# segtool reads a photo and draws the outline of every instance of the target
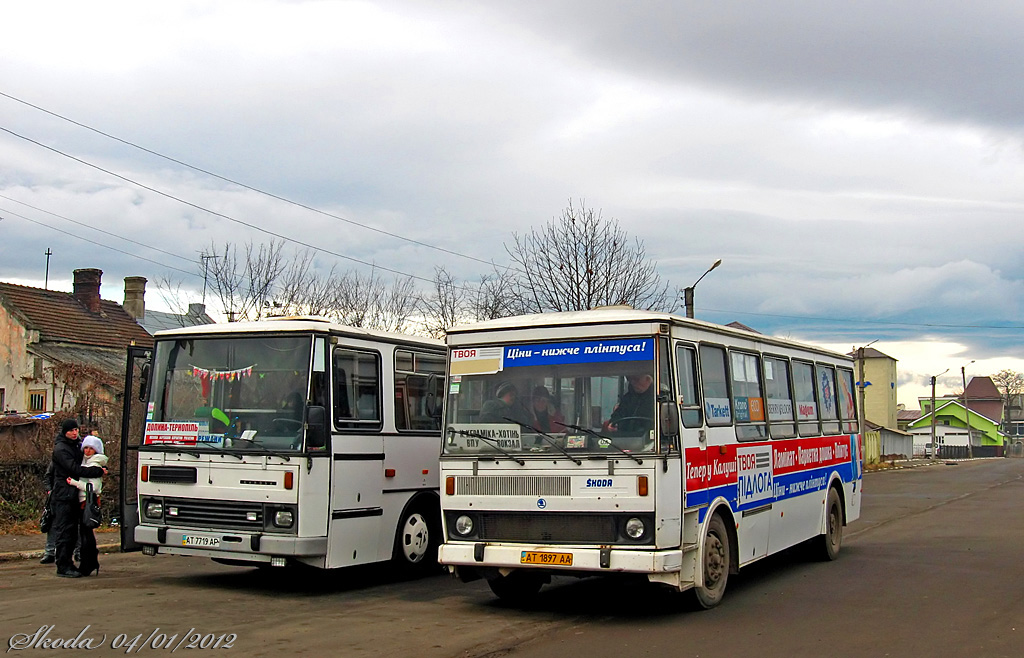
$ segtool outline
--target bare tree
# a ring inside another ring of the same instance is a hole
[[[1013,371],[1008,369],[1004,369],[990,377],[1004,397],[1003,416],[1004,427],[1006,427],[1011,419],[1010,407],[1015,398],[1024,394],[1024,373]]]
[[[364,277],[354,270],[332,280],[336,294],[332,308],[327,315],[351,326],[378,329],[388,331],[411,331],[410,320],[418,305],[414,282],[411,277],[397,277],[389,284],[374,270]]]
[[[515,267],[512,278],[518,312],[532,312],[586,310],[597,306],[625,304],[644,309],[663,309],[669,300],[668,285],[662,285],[654,262],[647,259],[642,242],[638,239],[629,239],[616,220],[604,220],[600,212],[586,207],[582,200],[576,208],[570,200],[568,207],[556,218],[540,229],[535,229],[524,235],[513,234],[513,244],[505,247]]]
[[[420,300],[420,312],[423,317],[423,323],[427,333],[431,336],[437,338],[442,338],[448,328],[460,322],[466,314],[465,291],[461,289],[456,279],[443,266],[435,267],[431,291]]]
[[[216,254],[215,247],[211,244],[209,249],[202,252],[200,258],[207,258],[211,290],[221,304],[223,311],[230,321],[243,320],[259,320],[269,313],[275,289],[286,267],[282,257],[283,241],[273,241],[257,246],[250,242],[244,246],[244,259],[240,256],[238,248],[231,244],[225,244],[222,252]]]
[[[419,311],[423,318],[423,324],[428,334],[438,338],[443,337],[448,328],[457,324],[508,316],[516,313],[515,299],[512,293],[513,285],[509,270],[496,269],[492,274],[483,275],[475,282],[460,282],[443,267],[436,267],[431,291],[421,299]]]
[[[273,303],[283,315],[306,315],[327,316],[335,308],[337,296],[334,283],[336,275],[334,266],[326,275],[318,273],[314,266],[314,252],[309,249],[302,249],[291,258],[282,275]]]
[[[198,301],[196,293],[185,289],[182,279],[173,280],[168,274],[155,279],[155,285],[159,296],[165,305],[170,309],[177,319],[177,323],[182,327],[186,326],[186,320],[193,300]]]

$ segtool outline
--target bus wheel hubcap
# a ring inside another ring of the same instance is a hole
[[[402,537],[402,547],[406,558],[409,562],[416,563],[422,560],[429,545],[429,532],[425,518],[418,513],[414,513],[407,518],[403,528]]]

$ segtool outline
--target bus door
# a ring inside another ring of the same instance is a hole
[[[141,546],[135,541],[135,529],[139,522],[138,497],[138,476],[139,446],[143,435],[149,407],[147,406],[151,348],[128,347],[122,412],[119,487],[120,504],[119,519],[121,550],[126,552],[140,550]]]
[[[681,448],[683,456],[684,510],[708,504],[708,489],[710,482],[709,465],[707,451],[707,433],[703,425],[703,413],[698,388],[696,350],[692,345],[676,343],[676,375],[681,428]]]
[[[364,563],[382,559],[377,553],[383,510],[382,486],[384,455],[382,431],[383,415],[381,388],[381,354],[338,345],[332,355],[332,383],[334,425],[336,429],[332,439],[331,501],[327,567],[331,568]]]

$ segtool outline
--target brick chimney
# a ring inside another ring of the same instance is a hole
[[[100,289],[102,270],[93,268],[77,269],[73,271],[73,297],[89,311],[95,314],[100,314]]]
[[[123,307],[126,312],[139,322],[145,318],[145,305],[144,298],[147,279],[141,276],[124,277],[124,300]]]

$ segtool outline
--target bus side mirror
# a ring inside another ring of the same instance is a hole
[[[148,391],[149,381],[151,373],[151,363],[148,361],[141,366],[139,391],[138,396],[139,401],[146,401]]]
[[[327,416],[325,407],[316,405],[307,406],[305,423],[306,427],[307,449],[322,449],[326,447],[327,443]]]
[[[660,406],[661,436],[666,437],[673,437],[678,435],[679,431],[679,415],[678,408],[673,402],[662,402]]]

